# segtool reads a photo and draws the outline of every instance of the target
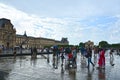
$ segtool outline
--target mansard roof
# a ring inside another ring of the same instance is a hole
[[[68,38],[62,38],[61,42],[64,43],[69,43]]]
[[[1,18],[0,21],[0,27],[5,27],[3,26],[7,23],[9,23],[13,26],[10,21],[10,20],[5,18]]]

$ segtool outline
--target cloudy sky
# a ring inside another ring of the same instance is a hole
[[[28,36],[42,37],[54,39],[59,40],[61,40],[62,37],[67,37],[71,45],[72,44],[78,44],[81,42],[85,42],[89,40],[93,41],[96,44],[103,40],[107,41],[109,43],[120,43],[120,0],[0,0],[0,18],[5,18],[10,19],[12,23],[16,29],[17,30],[17,34],[24,34],[24,31],[26,31]]]

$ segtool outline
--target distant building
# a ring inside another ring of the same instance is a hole
[[[22,46],[24,48],[32,48],[30,47],[43,48],[45,46],[60,45],[68,45],[69,43],[67,39],[68,38],[62,38],[62,40],[60,41],[52,39],[44,38],[40,37],[36,37],[28,36],[27,35],[25,31],[24,35],[22,35],[16,34],[16,30],[13,25],[12,25],[10,20],[9,19],[1,18],[0,21],[0,36],[1,34],[0,39],[0,45],[1,45],[7,48],[12,48],[16,46]]]
[[[16,37],[16,30],[11,23],[10,20],[3,18],[1,19],[0,20],[0,45],[1,45],[7,48],[12,47],[16,45],[15,43]]]

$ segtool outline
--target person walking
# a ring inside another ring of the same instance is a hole
[[[57,45],[54,45],[53,48],[53,68],[57,69],[58,67],[58,62],[59,50]]]
[[[88,63],[87,67],[89,70],[90,64],[91,63],[93,67],[95,66],[92,61],[91,59],[92,57],[92,51],[90,47],[87,48],[87,53]]]
[[[112,49],[111,48],[109,55],[110,53],[110,59],[114,58],[113,57],[113,54],[114,50]]]
[[[14,52],[13,53],[15,59],[16,57],[16,51],[17,53],[16,48],[14,48]]]
[[[61,62],[61,67],[63,67],[64,59],[65,59],[64,54],[65,53],[61,53],[61,60],[62,64]]]
[[[114,62],[113,64],[114,58],[113,54],[114,50],[112,48],[109,53],[110,55],[110,62],[111,66],[114,66]]]
[[[31,59],[33,56],[33,48],[32,47],[30,48],[31,52]]]
[[[81,54],[81,58],[82,60],[85,59],[86,51],[85,47],[81,47],[80,50]]]
[[[47,62],[49,63],[50,62],[49,57],[50,51],[49,50],[51,49],[47,48],[46,47],[47,55]]]
[[[36,59],[37,57],[37,48],[35,46],[33,49],[33,58]]]
[[[95,66],[97,62],[97,56],[99,52],[98,49],[98,47],[94,47],[93,49],[94,57],[94,62]]]
[[[77,60],[76,62],[77,56],[77,52],[75,47],[74,46],[72,50],[73,58],[73,64],[76,69],[77,66]]]
[[[105,66],[105,50],[103,49],[101,49],[99,53],[99,61],[98,62],[99,68],[103,68],[104,70]]]

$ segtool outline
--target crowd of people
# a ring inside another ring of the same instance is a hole
[[[114,65],[113,61],[114,59],[114,55],[113,57],[114,49],[109,49],[109,50],[107,49],[95,47],[88,47],[90,46],[86,47],[82,47],[78,49],[79,48],[73,47],[68,47],[64,48],[64,47],[59,48],[57,46],[53,47],[53,67],[56,68],[58,67],[58,63],[61,56],[61,65],[62,67],[64,63],[66,68],[72,68],[70,67],[75,68],[77,68],[77,59],[77,54],[80,53],[81,55],[82,56],[78,56],[79,57],[82,59],[85,59],[83,60],[87,62],[86,68],[87,67],[89,70],[91,64],[93,67],[93,69],[96,65],[97,62],[97,68],[101,69],[105,69],[105,62],[106,64],[105,59],[106,51],[110,51],[108,52],[110,56],[110,63],[113,67]]]
[[[114,59],[114,55],[113,57],[114,49],[107,49],[95,47],[91,47],[89,46],[85,47],[83,46],[79,48],[77,47],[59,47],[56,45],[51,48],[46,48],[46,53],[48,54],[47,59],[48,64],[50,62],[49,57],[50,52],[51,50],[53,55],[52,59],[53,57],[52,64],[53,62],[53,67],[57,69],[58,67],[58,63],[61,62],[61,67],[65,66],[65,68],[77,68],[77,58],[81,58],[81,60],[87,63],[86,66],[89,70],[91,64],[93,68],[96,66],[97,63],[97,68],[104,69],[105,69],[105,55],[107,50],[110,56],[110,63],[113,67],[114,65],[113,61]],[[38,52],[37,48],[33,47],[35,48],[31,48],[31,58],[35,59],[36,57],[37,59],[37,52],[38,54],[37,50]],[[14,55],[16,58],[16,49],[14,49]],[[118,51],[117,54],[120,54],[120,51]],[[77,55],[80,54],[80,56]]]

